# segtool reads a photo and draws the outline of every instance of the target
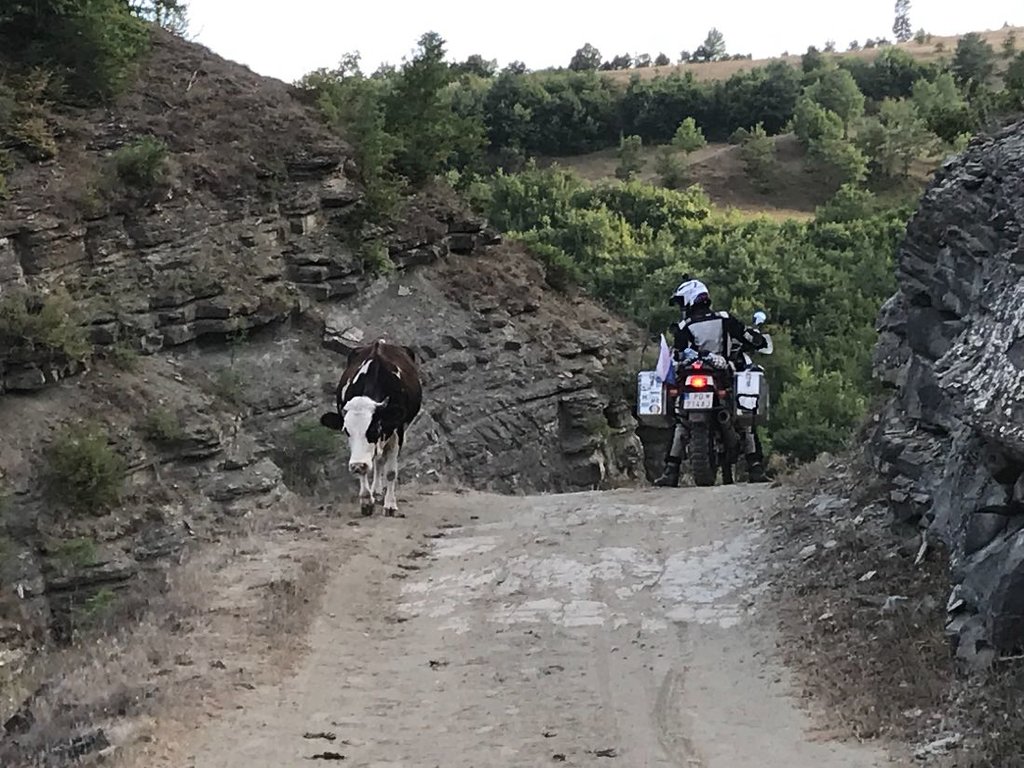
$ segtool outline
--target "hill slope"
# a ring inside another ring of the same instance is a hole
[[[724,80],[739,72],[781,61],[798,68],[801,64],[801,54],[787,54],[771,58],[718,61],[706,63],[689,63],[602,72],[602,75],[616,81],[625,82],[635,75],[645,80],[677,73],[683,75],[690,74],[699,81]],[[887,48],[896,48],[904,51],[919,61],[934,62],[949,59],[963,35],[948,36],[931,36],[927,43],[910,42],[854,51],[842,51],[833,55],[837,58],[851,58],[870,61]],[[984,40],[998,50],[1009,33],[1014,32],[1019,40],[1024,36],[1024,27],[1006,27],[996,30],[988,30],[978,33]]]

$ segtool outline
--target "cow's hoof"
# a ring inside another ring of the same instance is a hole
[[[372,516],[374,511],[375,506],[372,500],[362,502],[360,509],[362,516],[367,517]]]
[[[384,508],[384,517],[397,517],[397,508]]]

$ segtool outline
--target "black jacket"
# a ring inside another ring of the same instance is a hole
[[[746,326],[726,311],[716,312],[709,310],[682,321],[675,326],[673,347],[678,357],[684,350],[691,347],[698,350],[721,355],[729,360],[745,343],[759,350],[766,346],[766,341],[760,332]]]

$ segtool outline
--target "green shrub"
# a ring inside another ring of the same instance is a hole
[[[76,510],[86,512],[99,512],[117,506],[120,501],[126,474],[126,466],[122,457],[110,446],[107,433],[100,425],[93,423],[69,427],[57,434],[48,452],[49,474],[48,480],[51,493],[56,500]]]
[[[643,170],[645,163],[643,156],[643,143],[641,137],[633,135],[625,137],[621,140],[618,155],[619,163],[615,170],[615,176],[621,180],[628,181],[632,179]]]
[[[166,144],[160,140],[153,137],[146,137],[116,150],[114,157],[114,165],[117,176],[126,186],[137,191],[146,192],[154,190],[166,181],[168,174],[168,157]]]
[[[133,372],[137,370],[139,365],[139,352],[129,343],[123,339],[117,342],[108,349],[106,353],[108,358],[115,367],[122,371],[129,372]]]
[[[749,133],[748,137],[741,146],[740,152],[746,174],[757,190],[764,193],[770,190],[778,169],[778,163],[775,157],[775,145],[767,135],[762,125],[758,124]]]
[[[65,290],[61,289],[47,296],[22,291],[6,295],[0,299],[0,350],[10,348],[40,350],[61,353],[74,360],[85,360],[92,350],[84,329],[77,323],[78,309]]]
[[[161,407],[157,407],[148,412],[142,424],[142,431],[146,438],[157,444],[172,444],[180,441],[185,437],[185,433],[182,421],[179,415]]]
[[[297,491],[310,490],[314,489],[323,473],[324,465],[339,453],[342,445],[339,433],[324,427],[315,419],[297,421],[283,441],[275,456],[276,462],[281,467],[286,485]]]
[[[395,263],[391,260],[387,246],[380,239],[373,239],[362,243],[359,250],[359,256],[364,272],[371,275],[386,275],[394,273],[396,269]]]
[[[214,395],[230,405],[241,406],[245,401],[243,381],[241,374],[232,368],[224,368],[217,372],[212,381],[212,388]]]
[[[66,567],[83,568],[93,565],[98,562],[98,550],[96,542],[92,538],[80,537],[60,541],[53,545],[50,550],[52,557]]]
[[[0,11],[0,47],[13,60],[26,67],[41,67],[52,70],[67,84],[71,96],[84,101],[104,100],[118,93],[133,75],[136,62],[148,48],[149,34],[144,23],[132,13],[133,4],[120,0],[32,0],[15,0],[5,4]]]

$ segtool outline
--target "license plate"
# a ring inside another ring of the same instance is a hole
[[[707,410],[713,408],[713,393],[709,392],[705,393],[695,392],[686,392],[683,396],[683,410]]]

